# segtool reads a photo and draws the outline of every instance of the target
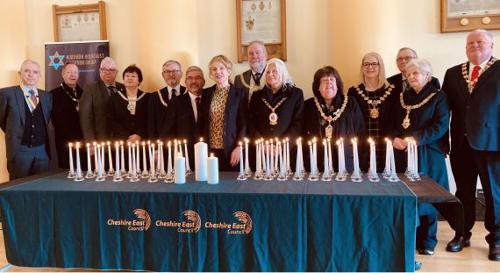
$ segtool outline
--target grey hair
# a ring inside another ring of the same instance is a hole
[[[188,73],[192,71],[199,71],[202,75],[203,78],[203,71],[200,67],[196,66],[189,66],[186,71],[186,77]]]
[[[176,60],[168,60],[162,65],[162,69],[163,68],[171,64],[176,64],[179,68],[181,71],[182,73],[182,67],[180,63],[181,62],[179,62]]]
[[[417,53],[414,49],[407,47],[403,47],[399,49],[398,54],[398,55],[403,51],[408,50],[412,52],[416,58],[418,58],[418,54]]]
[[[101,61],[100,68],[103,68],[103,66],[111,66],[115,68],[117,67],[117,65],[116,61],[112,58],[108,56],[109,57],[106,57]]]
[[[30,59],[28,59],[24,60],[21,64],[20,69],[21,72],[22,70],[22,69],[25,65],[29,64],[33,64],[37,66],[38,66],[39,70],[40,68],[40,67],[39,63],[35,61]]]
[[[264,73],[266,74],[268,69],[271,65],[275,65],[277,70],[284,85],[288,84],[289,85],[293,85],[293,82],[286,65],[281,59],[275,58],[271,58],[267,63],[266,68]]]
[[[484,29],[478,28],[480,29],[476,29],[470,32],[469,33],[466,38],[467,40],[469,36],[470,35],[474,33],[482,33],[489,37],[490,41],[493,42],[493,35],[491,33]]]
[[[430,80],[433,72],[432,71],[432,67],[430,63],[430,62],[425,59],[419,58],[415,58],[417,59],[413,59],[410,61],[408,63],[405,67],[405,71],[409,71],[407,70],[411,68],[415,68],[417,69],[421,72],[427,73],[429,76],[429,82]]]

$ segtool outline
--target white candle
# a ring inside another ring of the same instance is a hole
[[[136,174],[136,150],[135,143],[131,143],[131,166],[132,164],[131,170],[128,171],[131,172],[131,177],[133,178]]]
[[[94,161],[95,169],[95,173],[97,173],[98,165],[98,158],[97,143],[95,142],[92,143],[94,154]]]
[[[139,175],[141,171],[140,166],[140,145],[139,141],[137,141],[135,142],[136,150],[135,158],[136,168],[136,173]]]
[[[344,176],[346,171],[345,166],[345,162],[344,145],[343,138],[341,138],[335,143],[337,144],[338,158],[338,175],[339,177]]]
[[[273,174],[275,170],[274,165],[274,146],[273,139],[271,139],[269,140],[270,152],[270,163],[269,167],[271,172],[271,174]]]
[[[122,141],[120,141],[120,149],[121,165],[120,163],[121,167],[121,171],[123,175],[124,174],[126,173],[125,164],[124,147],[124,142]]]
[[[198,181],[206,181],[207,179],[207,166],[208,148],[207,144],[203,142],[203,137],[202,139],[201,137],[199,142],[195,144],[194,148],[195,154],[195,180]],[[169,143],[169,155],[170,153],[170,141]]]
[[[303,159],[302,152],[302,143],[301,138],[298,138],[296,141],[297,148],[296,157],[296,161],[295,174],[294,176],[298,178],[301,174],[303,169],[302,168],[302,163]]]
[[[261,150],[260,148],[261,152],[261,162],[263,171],[266,171],[266,157],[265,146],[265,142],[263,138],[261,138]]]
[[[414,148],[413,150],[414,154],[414,159],[413,161],[415,173],[417,177],[419,176],[418,161],[418,147],[415,140],[413,140]]]
[[[69,142],[68,144],[69,154],[69,166],[70,170],[69,171],[69,175],[67,176],[73,176],[75,171],[74,172],[73,158],[72,151],[73,143]]]
[[[327,138],[328,150],[328,166],[330,174],[332,175],[334,174],[333,167],[332,154],[332,150],[331,139],[329,138]]]
[[[87,174],[88,174],[92,172],[91,163],[91,158],[90,154],[91,156],[90,149],[90,143],[86,143],[87,157]]]
[[[372,177],[377,176],[377,169],[376,154],[375,143],[370,137],[368,140],[370,148],[370,150],[369,175],[370,176]]]
[[[100,144],[96,144],[95,146],[94,144],[94,149],[96,161],[97,161],[97,165],[96,169],[97,175],[98,178],[103,176],[102,166],[101,161],[101,146]]]
[[[185,184],[186,182],[186,172],[185,163],[186,159],[184,157],[180,156],[179,156],[175,158],[174,169],[175,169],[174,176],[174,183],[177,184]]]
[[[130,173],[132,169],[132,151],[131,153],[132,148],[131,143],[127,141],[128,157],[128,168],[129,176],[130,178]]]
[[[150,143],[149,145],[149,149],[150,165],[150,175],[155,175],[155,162],[154,157],[155,149],[155,145],[154,143]]]
[[[115,171],[115,176],[120,176],[120,169],[121,171],[120,164],[119,147],[119,142],[115,142],[115,167],[116,173]]]
[[[289,140],[288,136],[285,140],[286,146],[285,151],[286,149],[285,160],[287,173],[291,173],[290,160],[290,149],[289,144]]]
[[[314,159],[313,159],[314,157],[312,143],[312,141],[308,141],[309,151],[310,163],[309,161],[310,165],[310,172],[313,173],[314,168],[313,163],[314,165]]]
[[[310,171],[315,173],[313,174],[318,174],[317,159],[317,141],[315,136],[312,141],[313,153],[313,163],[312,167],[315,168]]]
[[[101,158],[100,156],[101,162],[101,166],[103,175],[105,176],[105,160],[106,162],[105,158],[105,154],[106,144],[107,143],[103,142],[101,144]]]
[[[114,172],[113,167],[112,157],[111,146],[111,142],[109,141],[106,142],[108,153],[108,162],[109,168],[108,172],[111,173],[113,173]]]
[[[141,142],[142,148],[142,153],[143,169],[143,173],[147,173],[147,163],[146,146],[146,142],[144,141]]]
[[[269,152],[270,148],[269,145],[270,147],[269,141],[266,140],[265,145],[266,143],[266,174],[270,174],[271,173],[270,170],[271,172],[270,165],[270,156]]]
[[[249,161],[249,140],[248,138],[244,138],[245,146],[245,173],[250,173],[251,171]]]
[[[395,164],[394,151],[393,146],[391,142],[390,149],[390,155],[391,161],[390,159],[391,172],[391,176],[397,175],[396,174]]]
[[[391,141],[387,138],[385,138],[386,144],[386,152],[385,163],[383,175],[387,177],[389,176],[391,172],[390,167],[390,148],[392,145]]]
[[[210,184],[218,184],[219,182],[219,175],[218,162],[218,158],[211,154],[209,158],[208,156],[207,162],[208,166],[208,176],[207,183]]]
[[[357,144],[357,140],[358,139],[354,138],[350,141],[352,141],[353,148],[354,168],[354,172],[360,173],[359,161],[358,148]]]
[[[260,150],[260,141],[258,140],[255,141],[256,151],[256,169],[255,167],[256,173],[260,173],[262,171],[261,164],[260,159],[261,161]]]
[[[76,142],[75,146],[76,154],[76,176],[75,181],[76,179],[81,180],[82,176],[82,171],[80,159],[80,142]]]
[[[164,162],[163,145],[164,145],[163,141],[159,141],[158,146],[158,155],[159,169],[159,173],[162,175],[164,175],[165,171],[164,167]]]
[[[279,140],[277,146],[278,151],[279,165],[279,178],[281,178],[281,180],[285,180],[286,178],[286,166],[284,160],[285,156],[286,158],[286,153],[284,148],[285,144],[283,141],[283,145]]]
[[[243,149],[242,143],[240,140],[238,144],[239,150],[240,162],[239,167],[240,165],[240,175],[244,175],[244,166]]]
[[[192,169],[191,171],[189,160],[189,157],[187,145],[187,141],[185,138],[184,143],[185,159],[185,164],[186,172],[187,172],[191,173]]]
[[[324,176],[328,176],[330,173],[329,165],[328,154],[328,150],[327,143],[326,139],[323,139],[323,150],[324,156],[323,158]]]
[[[278,140],[279,142],[278,138],[275,138],[275,149],[273,150],[275,150],[274,154],[275,152],[274,159],[274,164],[273,166],[275,173],[278,172],[279,172],[279,165],[278,167],[279,159],[279,154],[277,146],[278,146]]]
[[[167,173],[170,174],[173,172],[173,168],[172,164],[173,166],[172,158],[171,141],[168,141],[168,164]]]

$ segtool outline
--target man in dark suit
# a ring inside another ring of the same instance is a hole
[[[79,116],[84,139],[88,142],[96,141],[106,141],[110,139],[109,122],[106,109],[111,95],[119,90],[125,89],[123,85],[115,81],[117,73],[117,66],[115,61],[111,57],[106,57],[101,61],[100,68],[100,79],[96,82],[84,87],[84,91],[79,102]]]
[[[264,43],[260,41],[251,41],[247,49],[247,58],[250,68],[250,69],[236,76],[235,79],[234,84],[236,88],[244,90],[244,91],[247,96],[247,100],[250,101],[250,98],[253,92],[262,89],[265,84],[265,77],[263,77],[264,71],[266,67],[267,51]]]
[[[51,91],[53,98],[53,103],[52,122],[54,127],[55,137],[55,143],[59,168],[69,169],[68,142],[81,141],[83,136],[80,124],[79,113],[79,100],[83,92],[82,88],[78,85],[79,73],[79,69],[77,65],[72,63],[66,63],[61,70],[63,81],[59,86]]]
[[[402,47],[398,52],[396,60],[396,63],[400,73],[396,74],[392,76],[387,79],[389,83],[393,84],[395,87],[393,92],[398,92],[397,96],[393,96],[393,98],[397,99],[399,105],[399,93],[410,89],[409,83],[407,81],[405,75],[404,77],[405,72],[405,68],[409,61],[418,57],[416,51],[411,48],[407,47]],[[431,81],[432,84],[436,89],[440,89],[440,84],[438,79],[432,76]]]
[[[7,159],[7,168],[9,172],[11,180],[32,175],[49,170],[49,160],[50,156],[49,139],[47,131],[47,126],[51,117],[52,107],[52,98],[51,94],[37,88],[36,86],[40,78],[40,68],[37,62],[30,60],[25,60],[22,64],[19,73],[21,80],[21,85],[9,87],[0,90],[0,126],[4,132],[5,136]]]
[[[198,124],[202,92],[205,82],[202,69],[196,66],[190,66],[186,72],[185,83],[187,92],[174,100],[171,106],[171,109],[173,113],[171,120],[164,129],[172,133],[170,134],[177,139],[186,139],[188,142],[188,147],[190,166],[194,168],[194,144],[201,135]]]
[[[152,139],[158,138],[171,137],[171,132],[163,129],[172,119],[171,111],[169,111],[169,106],[173,99],[185,93],[186,88],[180,85],[180,81],[182,77],[182,73],[181,64],[175,60],[167,60],[162,67],[162,74],[167,86],[152,94],[151,95],[149,100],[148,115],[148,136]]]
[[[453,67],[447,70],[442,88],[447,95],[451,111],[451,165],[457,187],[456,196],[463,202],[465,217],[464,236],[456,235],[447,246],[448,251],[457,252],[470,245],[471,230],[475,221],[475,196],[477,177],[479,175],[484,192],[486,204],[485,226],[489,233],[486,237],[489,248],[488,259],[500,262],[500,143],[499,139],[500,97],[500,62],[492,56],[494,44],[492,34],[484,30],[480,29],[470,32],[467,37],[466,50],[468,62]]]

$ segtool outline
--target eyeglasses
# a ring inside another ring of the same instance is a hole
[[[410,60],[416,58],[412,56],[408,56],[406,57],[399,57],[395,60],[398,62],[402,62],[404,61],[406,62]]]
[[[179,70],[163,70],[163,73],[168,74],[176,74],[182,72]]]
[[[113,69],[101,68],[100,71],[103,72],[111,73],[116,71],[116,69],[112,68]]]
[[[373,63],[365,62],[367,63],[363,63],[363,67],[367,68],[371,66],[374,67],[380,66],[379,65],[379,63],[377,62],[371,62]]]

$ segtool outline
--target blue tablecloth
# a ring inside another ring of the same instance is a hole
[[[383,181],[377,183],[369,182],[249,181],[237,181],[234,173],[222,173],[220,185],[209,185],[205,182],[194,182],[191,176],[185,185],[141,182],[97,182],[93,181],[75,182],[67,179],[61,174],[29,179],[23,182],[3,185],[0,191],[0,202],[3,218],[3,228],[7,259],[13,265],[28,267],[49,267],[175,271],[414,271],[416,214],[417,198],[404,183]]]

